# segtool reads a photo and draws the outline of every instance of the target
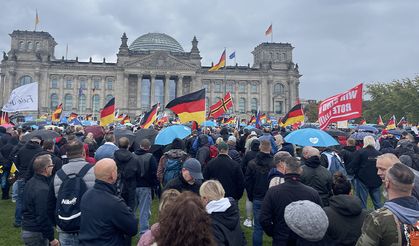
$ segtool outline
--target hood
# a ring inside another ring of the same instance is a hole
[[[146,153],[150,153],[149,152],[140,148],[137,149],[137,151],[136,149],[134,153],[137,155],[142,155]]]
[[[393,146],[391,142],[387,140],[383,140],[380,144],[381,148],[393,148]]]
[[[416,223],[419,219],[419,207],[417,199],[415,197],[409,196],[411,197],[404,197],[391,200],[392,201],[385,202],[384,207],[388,208],[402,223],[412,225]]]
[[[256,139],[252,140],[250,149],[253,151],[259,151],[260,142],[259,139],[255,138]]]
[[[212,211],[211,216],[210,214],[212,221],[216,221],[225,226],[231,231],[235,229],[239,222],[240,218],[240,216],[235,203],[237,203],[231,198],[223,198],[217,201],[211,201],[214,202],[218,202],[222,200],[224,200],[216,207],[222,207],[221,204],[231,204],[228,208],[224,209],[220,209],[220,211]],[[208,206],[212,202],[208,203],[206,207],[208,212]]]
[[[273,158],[271,154],[269,153],[258,152],[256,155],[255,159],[256,164],[260,166],[270,167],[272,166]]]
[[[29,141],[29,142],[26,143],[26,148],[29,149],[38,149],[42,147],[38,144],[36,143],[34,143]]]
[[[180,149],[174,149],[170,150],[163,154],[167,157],[165,158],[172,159],[185,158],[187,157],[187,153],[184,151]]]
[[[350,195],[345,195],[341,194],[341,195],[332,196],[329,202],[329,206],[333,208],[335,211],[344,216],[355,216],[359,215],[362,211],[361,201],[357,197]]]
[[[198,140],[200,146],[203,146],[208,144],[209,143],[208,136],[209,135],[203,134],[201,135],[199,135]]]
[[[268,176],[268,180],[270,180],[275,177],[282,177],[280,178],[284,177],[284,174],[283,174],[276,169],[278,168],[273,168],[269,171]]]
[[[114,152],[114,157],[118,160],[119,160],[123,162],[127,162],[131,159],[133,158],[132,153],[130,151],[123,149],[119,149]]]
[[[314,168],[318,167],[321,163],[320,162],[320,158],[317,156],[313,156],[311,157],[306,160],[305,161],[305,165],[310,166],[308,167]]]

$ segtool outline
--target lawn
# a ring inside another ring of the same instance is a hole
[[[23,245],[20,235],[21,229],[13,227],[14,218],[15,204],[10,200],[0,200],[0,246],[6,246]],[[152,206],[151,224],[157,220],[158,212],[158,200],[154,198]],[[242,226],[243,230],[245,234],[248,245],[251,245],[252,229],[247,228]],[[240,201],[239,205],[240,209],[240,213],[242,217],[240,222],[243,222],[245,214],[245,196]],[[264,245],[271,245],[271,238],[265,235],[264,238]],[[136,245],[138,241],[138,237],[135,237],[132,241],[132,245]]]

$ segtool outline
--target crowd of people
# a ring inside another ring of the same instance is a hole
[[[11,199],[16,204],[13,226],[21,228],[21,237],[25,245],[140,245],[263,245],[264,234],[272,238],[272,245],[417,245],[419,238],[419,150],[418,137],[406,131],[399,139],[383,130],[379,136],[365,136],[361,141],[349,138],[344,145],[321,148],[294,145],[284,141],[285,132],[273,131],[267,126],[260,132],[244,129],[218,127],[195,130],[185,139],[176,138],[168,146],[155,146],[152,139],[145,138],[137,142],[115,135],[112,128],[106,128],[104,137],[96,137],[91,133],[85,133],[83,127],[54,128],[60,135],[53,139],[45,139],[28,128],[0,127],[0,155],[2,200]],[[152,199],[159,199],[157,222],[150,226]],[[251,241],[246,241],[242,226],[253,229]],[[240,215],[239,202],[245,198],[245,212]],[[374,209],[368,207],[368,196],[371,199]],[[132,242],[135,235],[139,235],[139,242]]]

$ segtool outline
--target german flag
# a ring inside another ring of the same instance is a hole
[[[147,129],[153,124],[156,119],[157,113],[160,107],[160,105],[158,102],[157,104],[153,105],[150,111],[146,112],[140,123],[141,128]]]
[[[10,124],[10,120],[7,112],[0,111],[1,113],[0,121],[0,125],[5,124]]]
[[[386,128],[386,130],[396,129],[396,119],[394,115],[393,115],[388,122]]]
[[[226,50],[224,50],[222,54],[218,63],[210,68],[208,71],[216,71],[220,69],[221,68],[225,67],[226,61]]]
[[[61,115],[63,110],[62,107],[62,102],[61,105],[60,103],[52,114],[52,118],[51,116],[53,122],[59,122],[60,120]]]
[[[233,107],[233,103],[230,92],[228,92],[223,98],[216,103],[214,105],[210,106],[210,110],[209,117],[217,118],[226,112],[229,108]]]
[[[91,121],[93,118],[92,114],[86,114],[86,118],[85,118],[87,121]]]
[[[127,115],[126,114],[122,120],[121,120],[120,124],[125,125],[123,124],[130,123],[131,122],[130,117]]]
[[[301,104],[296,104],[281,120],[282,124],[280,125],[286,127],[284,126],[292,125],[295,123],[300,122],[304,122],[304,116],[303,109]]]
[[[235,117],[231,117],[229,118],[223,123],[228,124],[235,124],[236,122],[236,118]]]
[[[381,116],[380,114],[377,121],[377,125],[384,126],[384,124]]]
[[[171,110],[176,114],[177,114],[179,118],[181,123],[185,123],[191,121],[196,121],[200,124],[205,121],[205,89],[203,89],[177,98],[176,98],[167,104],[166,107]]]
[[[110,99],[101,111],[100,114],[100,126],[106,126],[114,122],[115,114],[115,97],[111,98],[113,99]]]
[[[256,123],[256,117],[254,116],[252,116],[249,121],[249,125],[250,124]]]
[[[70,122],[78,117],[78,114],[73,112],[69,115],[68,122]]]

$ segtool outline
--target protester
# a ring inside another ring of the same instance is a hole
[[[52,175],[50,176],[54,176],[56,172],[60,169],[61,169],[63,164],[61,159],[55,155],[55,144],[53,140],[47,140],[43,141],[43,146],[42,146],[44,150],[50,153],[52,161],[54,166],[52,171]]]
[[[2,200],[8,200],[9,198],[10,187],[9,176],[11,174],[13,162],[13,157],[10,155],[14,148],[17,144],[18,143],[18,139],[15,135],[8,140],[7,144],[2,147],[1,146],[0,153],[0,184],[2,191]]]
[[[246,152],[250,150],[252,141],[255,139],[259,139],[257,137],[257,133],[255,131],[251,131],[251,133],[249,134],[247,139],[245,145]]]
[[[180,192],[186,191],[190,191],[198,195],[199,193],[199,189],[202,183],[203,178],[204,178],[201,170],[201,165],[197,159],[193,158],[188,158],[184,163],[181,171],[181,175],[174,179],[169,182],[164,188],[164,190],[172,189],[176,189]]]
[[[384,187],[387,193],[388,201],[384,203],[384,207],[374,211],[367,216],[362,227],[362,233],[356,245],[380,245],[384,246],[389,245],[406,245],[406,242],[411,242],[408,236],[411,236],[415,234],[410,235],[410,230],[412,230],[412,226],[419,222],[419,201],[411,195],[415,177],[412,171],[407,167],[401,163],[397,163],[388,169],[385,176]]]
[[[115,161],[108,158],[104,158],[95,164],[94,172],[96,179],[93,188],[85,193],[81,201],[81,216],[79,240],[81,245],[130,245],[130,237],[134,236],[137,232],[137,221],[132,211],[125,203],[123,199],[117,196],[115,185],[117,178],[117,167]]]
[[[284,176],[285,170],[285,160],[287,157],[291,157],[291,153],[290,155],[289,152],[285,151],[278,151],[274,156],[273,158],[273,162],[275,166],[270,171],[268,175],[269,187],[270,188],[277,185],[281,184],[285,182]]]
[[[26,182],[23,194],[23,204],[22,213],[23,217],[22,224],[22,239],[25,245],[50,245],[54,246],[59,244],[58,240],[54,238],[54,229],[52,224],[48,217],[47,210],[47,205],[49,185],[49,177],[51,176],[54,165],[49,154],[43,154],[45,155],[37,156],[33,162],[33,169],[35,173],[33,177],[27,182]]]
[[[219,152],[218,156],[210,161],[205,168],[203,174],[205,180],[213,179],[219,181],[225,189],[227,197],[231,197],[238,201],[242,197],[244,190],[244,176],[241,169],[239,164],[235,161],[228,155],[229,151],[229,146],[225,142],[221,142],[217,147]]]
[[[138,246],[150,246],[154,243],[155,243],[156,239],[155,239],[159,232],[159,223],[157,222],[151,226],[151,229],[146,231],[141,237],[137,245]],[[168,190],[167,190],[161,195],[159,209],[159,214],[161,214],[163,210],[165,210],[168,206],[173,204],[176,200],[176,199],[181,193],[178,191],[174,189],[170,189]]]
[[[295,156],[295,152],[293,144],[285,142],[282,136],[283,135],[278,134],[274,136],[276,144],[277,144],[278,148],[278,152],[280,151],[284,151],[288,152],[291,156]]]
[[[157,177],[160,183],[163,187],[171,180],[179,176],[184,161],[188,158],[188,154],[183,150],[183,142],[180,138],[175,138],[172,142],[172,149],[164,153],[159,162],[157,170]]]
[[[181,193],[177,199],[165,209],[163,210],[159,219],[159,232],[156,238],[157,245],[186,246],[193,246],[197,245],[206,246],[215,246],[216,244],[212,231],[211,222],[210,218],[206,212],[203,204],[201,200],[197,195],[187,191]]]
[[[240,226],[240,216],[237,201],[229,196],[225,197],[226,194],[222,185],[218,180],[208,180],[201,185],[199,193],[204,203],[207,213],[210,215],[214,237],[218,245],[238,245],[236,246],[246,245],[243,233]]]
[[[84,144],[85,142],[88,146],[89,152],[89,156],[94,157],[94,155],[98,147],[97,143],[92,132],[88,132],[84,140]]]
[[[206,167],[205,166],[210,160],[211,159],[210,154],[210,145],[211,145],[208,140],[209,136],[208,136],[204,134],[198,136],[198,141],[199,147],[196,153],[196,159],[200,162],[202,167]]]
[[[340,151],[340,155],[345,165],[349,164],[352,161],[353,157],[353,156],[356,150],[356,140],[352,138],[348,138],[346,141],[346,146],[343,146],[342,150]]]
[[[295,232],[292,232],[285,222],[284,213],[286,207],[292,202],[302,200],[309,200],[321,206],[322,204],[321,199],[318,192],[314,189],[301,183],[300,180],[300,175],[302,171],[299,161],[293,157],[289,157],[285,159],[285,166],[284,175],[285,183],[273,187],[268,190],[262,204],[262,208],[260,214],[260,222],[263,229],[267,235],[273,238],[272,245],[295,245],[295,241],[300,237],[295,234]]]
[[[326,235],[329,242],[334,245],[354,245],[361,234],[361,227],[367,212],[362,209],[360,200],[355,196],[351,195],[351,184],[343,174],[338,172],[333,175],[333,183],[332,187],[333,195],[330,199],[329,206],[323,208],[329,220],[329,224]]]
[[[232,136],[229,136],[228,139],[227,143],[228,145],[228,155],[235,161],[239,164],[241,163],[241,158],[239,153],[236,149],[236,137]]]
[[[105,143],[97,149],[95,153],[94,158],[98,161],[104,158],[109,158],[113,159],[114,157],[114,152],[119,149],[118,148],[115,144],[115,137],[113,133],[107,133],[105,136],[104,141],[105,139]]]

